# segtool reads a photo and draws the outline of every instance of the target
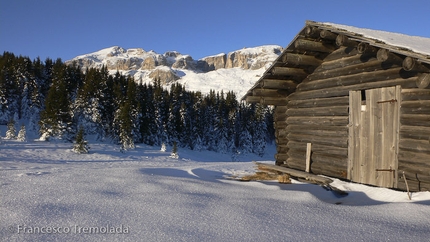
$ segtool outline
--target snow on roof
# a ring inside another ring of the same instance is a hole
[[[330,23],[320,23],[320,24],[343,30],[354,33],[359,34],[366,38],[373,39],[379,42],[382,42],[389,45],[406,49],[410,50],[417,53],[430,56],[430,38],[421,37],[417,36],[411,36],[403,34],[384,31],[368,29],[364,28],[359,28],[345,25]]]

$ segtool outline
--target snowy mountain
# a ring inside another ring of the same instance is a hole
[[[84,69],[91,68],[101,68],[104,64],[112,75],[117,71],[124,75],[131,75],[138,83],[147,83],[152,82],[154,78],[159,78],[162,84],[168,87],[173,83],[177,82],[184,85],[189,91],[201,91],[206,94],[211,90],[219,91],[223,90],[227,91],[231,90],[235,91],[238,97],[243,96],[248,89],[258,80],[260,76],[266,69],[281,53],[283,49],[281,46],[273,45],[268,45],[252,48],[244,48],[227,54],[223,53],[195,60],[189,55],[185,55],[174,51],[170,51],[163,54],[159,54],[153,51],[146,51],[140,48],[125,49],[117,46],[100,50],[100,51],[78,56],[65,63],[70,65],[74,62]]]

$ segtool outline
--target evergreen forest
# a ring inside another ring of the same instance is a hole
[[[207,94],[188,91],[181,84],[171,84],[169,89],[162,86],[160,80],[154,79],[152,83],[137,84],[133,77],[121,75],[118,71],[112,76],[106,68],[81,70],[77,65],[65,65],[61,59],[53,60],[48,58],[42,62],[39,57],[34,60],[5,51],[0,57],[0,125],[14,124],[26,126],[27,132],[37,133],[41,140],[63,140],[71,143],[77,138],[78,130],[82,129],[87,136],[91,135],[101,141],[111,141],[121,145],[121,150],[133,149],[135,144],[142,143],[153,146],[170,145],[196,150],[209,150],[223,153],[240,154],[253,153],[262,156],[268,143],[272,143],[274,139],[273,108],[261,105],[239,102],[233,90],[226,93],[212,91]]]

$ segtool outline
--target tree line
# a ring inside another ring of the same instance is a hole
[[[28,57],[16,56],[12,53],[5,52],[0,57],[0,124],[4,125],[11,122],[26,122],[29,131],[38,133],[43,140],[58,139],[73,141],[79,129],[83,129],[86,135],[94,135],[100,140],[109,139],[121,145],[123,150],[132,149],[135,143],[143,143],[154,146],[165,144],[197,150],[210,150],[218,152],[235,154],[244,153],[254,153],[263,156],[266,145],[274,140],[273,109],[259,104],[247,104],[238,101],[234,92],[218,92],[212,91],[208,94],[189,91],[179,84],[172,84],[169,89],[162,87],[160,80],[154,79],[152,83],[137,84],[133,77],[121,75],[118,71],[111,76],[105,66],[100,69],[93,68],[82,70],[76,65],[65,65],[60,58],[54,61],[48,58],[44,62],[37,58],[32,61]]]

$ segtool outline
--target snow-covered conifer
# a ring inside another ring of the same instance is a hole
[[[7,125],[8,129],[6,132],[6,137],[4,138],[9,139],[16,139],[16,135],[15,120],[13,119],[11,119],[8,123]]]
[[[25,125],[21,125],[21,127],[18,133],[17,140],[23,142],[25,142],[27,140],[26,133],[26,129]]]
[[[83,126],[80,126],[79,130],[76,137],[75,143],[72,149],[75,152],[80,154],[87,153],[89,152],[89,148],[88,143],[85,139],[84,134],[84,130]]]

